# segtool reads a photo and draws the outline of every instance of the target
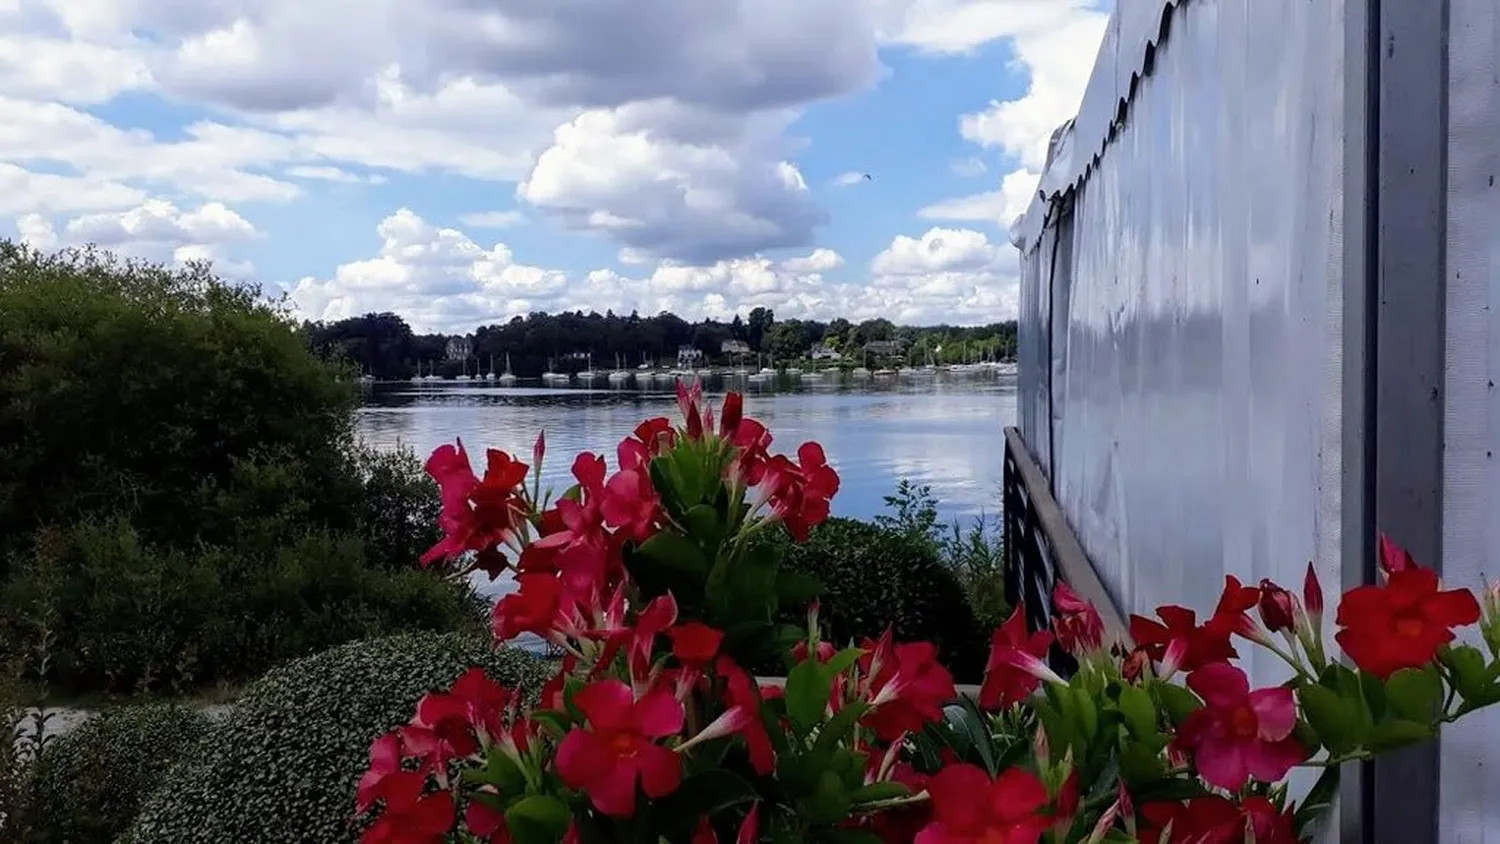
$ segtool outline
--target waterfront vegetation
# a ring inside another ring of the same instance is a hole
[[[463,373],[504,372],[508,360],[512,373],[521,378],[539,378],[544,372],[575,373],[591,367],[597,370],[633,369],[642,363],[671,368],[677,366],[679,348],[691,348],[703,353],[701,365],[738,366],[872,368],[932,364],[954,364],[1014,358],[1017,323],[1010,321],[975,327],[939,326],[899,326],[886,319],[821,321],[777,318],[771,310],[757,307],[744,320],[691,322],[667,312],[651,316],[588,313],[532,314],[502,324],[479,327],[473,334],[465,358],[451,359],[448,352],[449,337],[439,334],[416,334],[398,314],[373,314],[326,323],[304,323],[301,330],[318,353],[378,380],[405,380],[419,373],[451,378]],[[839,358],[808,359],[814,343],[838,354]],[[725,352],[725,341],[743,341],[743,352]],[[896,347],[883,346],[880,341],[897,343]]]
[[[48,256],[0,241],[0,724],[14,728],[21,742],[0,742],[0,842],[109,841],[143,817],[129,841],[196,841],[184,829],[243,829],[246,817],[261,817],[267,831],[301,827],[347,831],[347,798],[372,736],[399,723],[426,689],[447,684],[476,661],[532,690],[529,655],[489,651],[483,637],[489,609],[453,571],[419,571],[413,563],[440,538],[438,489],[411,452],[375,452],[356,443],[351,420],[359,399],[344,363],[321,354],[283,308],[252,289],[223,283],[204,265],[174,271],[88,250]],[[941,639],[977,679],[990,612],[969,607],[976,586],[935,519],[898,510],[889,526],[834,519],[788,553],[790,562],[832,582],[824,610],[841,636],[877,635],[886,626]],[[111,713],[44,743],[56,726],[31,708],[38,704]],[[204,782],[239,782],[244,801],[226,803]],[[245,784],[289,781],[299,782],[295,801],[270,785],[262,795]],[[209,704],[232,704],[231,717],[199,717]],[[877,600],[894,591],[914,596],[903,605]],[[637,321],[671,326],[671,317]],[[218,739],[191,741],[204,729]]]

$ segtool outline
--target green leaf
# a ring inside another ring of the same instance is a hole
[[[829,701],[832,685],[832,675],[824,671],[824,667],[811,658],[795,666],[789,673],[783,690],[788,716],[800,736],[806,736],[823,716]]]
[[[1128,742],[1120,749],[1119,762],[1122,775],[1127,784],[1135,786],[1160,780],[1167,774],[1167,767],[1159,751],[1146,744],[1137,742]]]
[[[825,723],[819,730],[817,739],[812,750],[813,755],[828,756],[843,741],[852,735],[860,718],[868,711],[868,704],[856,702],[846,706]]]
[[[1330,767],[1325,769],[1296,811],[1294,821],[1300,841],[1311,824],[1317,820],[1331,808],[1338,795],[1340,782],[1340,767]]]
[[[1139,739],[1158,734],[1157,719],[1157,709],[1151,698],[1150,694],[1140,687],[1132,685],[1120,685],[1118,707],[1129,732]]]
[[[1463,645],[1449,648],[1443,656],[1443,660],[1449,667],[1453,674],[1454,685],[1459,694],[1467,701],[1485,694],[1494,684],[1488,666],[1488,662],[1480,651],[1472,646]]]
[[[1384,722],[1375,726],[1371,734],[1369,743],[1371,751],[1382,752],[1428,740],[1434,737],[1435,733],[1429,723],[1397,720]]]
[[[652,808],[653,814],[664,819],[678,818],[688,820],[690,828],[699,818],[714,815],[728,808],[754,801],[758,796],[754,788],[747,780],[731,771],[717,767],[686,776],[677,790],[665,798],[653,802]]]
[[[1075,749],[1075,754],[1081,757],[1092,743],[1099,731],[1099,709],[1097,704],[1084,688],[1071,688],[1072,708],[1078,729],[1078,734],[1082,741]]]
[[[848,816],[852,807],[851,796],[838,774],[831,770],[826,770],[819,776],[813,795],[803,803],[803,819],[814,824],[832,824],[842,820]]]
[[[669,530],[663,530],[656,533],[639,547],[638,553],[660,564],[701,578],[708,572],[709,564],[701,549],[691,539]]]
[[[878,782],[855,789],[850,795],[851,801],[856,804],[876,802],[895,799],[910,796],[911,792],[909,788],[899,783],[893,782]]]
[[[843,672],[853,665],[864,655],[865,651],[858,647],[849,647],[838,652],[825,663],[830,678]]]
[[[991,731],[985,725],[985,717],[972,700],[965,698],[959,705],[953,721],[954,725],[967,739],[979,757],[984,767],[991,777],[997,776],[999,771],[993,751]]]
[[[1385,683],[1387,702],[1396,715],[1407,720],[1428,723],[1435,717],[1442,702],[1443,688],[1441,679],[1431,669],[1403,669],[1392,675]]]
[[[706,503],[689,508],[683,517],[684,526],[692,536],[700,541],[707,547],[716,547],[722,542],[724,530],[723,522],[716,508]]]
[[[1361,740],[1349,700],[1323,684],[1303,686],[1297,693],[1305,718],[1317,735],[1320,742],[1334,755],[1343,754],[1358,748]]]
[[[566,833],[572,818],[572,812],[566,804],[553,796],[535,795],[521,799],[505,812],[506,824],[517,844],[556,844]]]
[[[1158,702],[1160,709],[1166,711],[1174,726],[1179,725],[1193,712],[1202,707],[1202,702],[1187,688],[1167,682],[1158,682],[1151,685],[1151,692]]]

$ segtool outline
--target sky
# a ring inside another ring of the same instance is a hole
[[[533,311],[674,312],[688,318],[729,318],[763,305],[782,318],[888,318],[903,324],[984,324],[1016,316],[1018,257],[1006,233],[1035,190],[1050,133],[1077,110],[1109,14],[1106,0],[181,0],[0,0],[0,234],[46,250],[87,244],[167,264],[208,259],[224,277],[259,283],[305,318],[331,320],[377,311],[399,312],[419,332],[459,333]]]

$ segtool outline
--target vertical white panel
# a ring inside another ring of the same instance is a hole
[[[1124,122],[1078,190],[1066,368],[1053,387],[1062,422],[1054,432],[1054,478],[1060,501],[1107,583],[1128,612],[1148,613],[1164,602],[1211,610],[1227,574],[1297,583],[1308,560],[1318,558],[1325,584],[1339,583],[1341,288],[1343,63],[1342,2],[1294,0],[1193,0],[1174,9],[1168,38],[1155,51],[1155,67],[1140,82]],[[1281,680],[1280,666],[1261,658],[1246,665],[1262,684]],[[1099,140],[1081,136],[1076,140],[1080,153]],[[1119,67],[1141,61],[1122,49]],[[1105,107],[1085,101],[1083,116]]]
[[[1500,400],[1494,383],[1500,376],[1500,190],[1495,183],[1500,173],[1500,16],[1494,0],[1450,0],[1446,354],[1444,440],[1444,574],[1450,584],[1479,588],[1486,577],[1500,577]],[[1471,716],[1447,730],[1442,740],[1440,840],[1454,844],[1487,844],[1500,841],[1500,711]]]

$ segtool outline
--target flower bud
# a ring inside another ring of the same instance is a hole
[[[1290,592],[1268,579],[1262,579],[1260,586],[1260,596],[1258,607],[1262,621],[1269,632],[1273,634],[1294,628],[1297,611],[1295,599]]]
[[[1315,627],[1320,627],[1324,604],[1323,592],[1313,563],[1309,562],[1304,583],[1303,603],[1306,611]]]

